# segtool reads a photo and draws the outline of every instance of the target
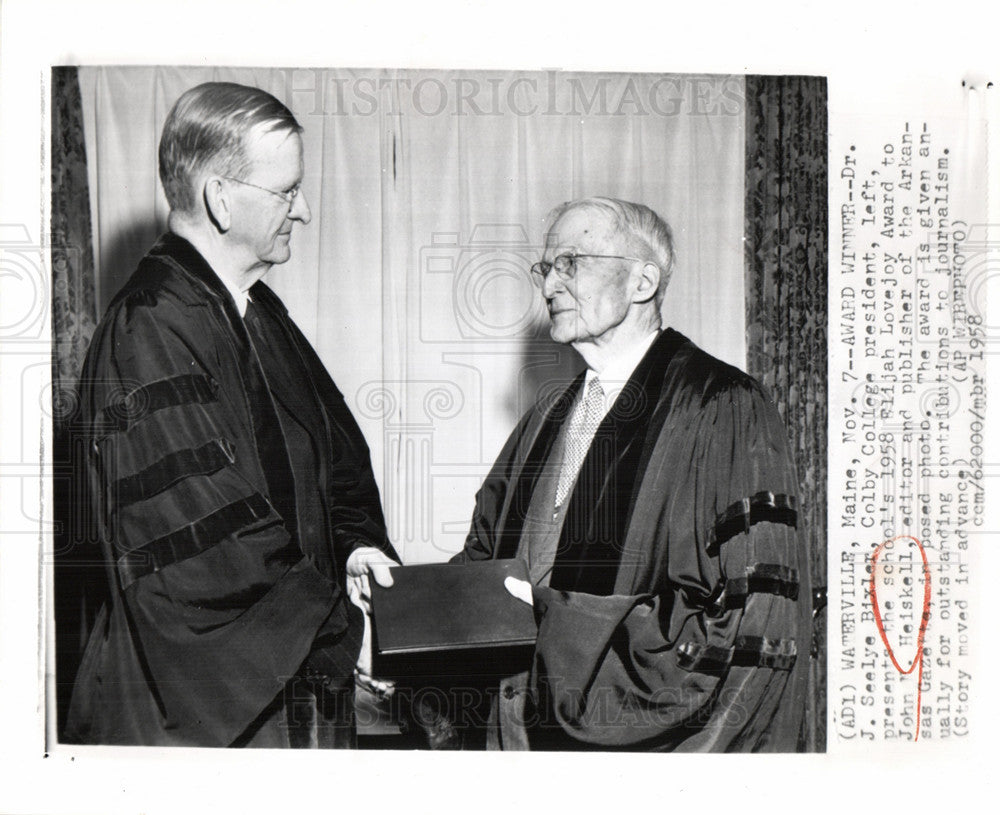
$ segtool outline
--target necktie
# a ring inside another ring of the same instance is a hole
[[[578,405],[572,417],[556,493],[556,507],[561,507],[571,490],[591,444],[594,435],[603,418],[604,412],[604,390],[596,377],[589,382],[585,397]]]
[[[243,317],[244,323],[253,335],[260,330],[260,320],[259,316],[256,312],[253,301],[248,299],[246,304],[246,308]]]

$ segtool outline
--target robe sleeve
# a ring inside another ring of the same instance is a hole
[[[683,750],[794,750],[798,718],[786,716],[788,707],[799,704],[786,690],[795,661],[808,659],[808,643],[802,632],[802,602],[809,597],[795,526],[794,473],[778,414],[756,384],[746,379],[674,412],[667,421],[643,481],[633,522],[648,525],[664,568],[650,591],[604,597],[535,587],[535,603],[540,622],[534,669],[543,726],[558,728],[585,745]],[[670,495],[657,504],[653,496]]]
[[[307,562],[264,491],[246,399],[238,373],[220,368],[226,341],[204,308],[187,306],[164,292],[137,291],[115,304],[92,345],[81,389],[97,503],[103,522],[106,555],[116,603],[124,607],[131,645],[144,669],[134,686],[108,689],[114,697],[153,693],[166,729],[184,743],[229,745],[267,706],[304,660],[317,629],[332,610],[335,598],[330,581]]]

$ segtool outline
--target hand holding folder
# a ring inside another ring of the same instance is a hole
[[[372,583],[374,667],[377,674],[389,677],[428,675],[480,677],[524,670],[528,666],[538,630],[530,602],[530,586],[523,563],[515,558],[460,564],[432,564],[392,568],[392,587]]]
[[[397,564],[376,547],[361,547],[352,552],[346,563],[348,599],[364,611],[364,629],[361,647],[355,669],[356,680],[368,690],[378,696],[386,695],[391,689],[391,683],[374,677],[372,667],[373,656],[372,649],[371,614],[371,583],[388,587],[394,582],[389,568]]]

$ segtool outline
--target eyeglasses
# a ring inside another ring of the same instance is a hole
[[[247,186],[255,188],[279,197],[285,201],[289,208],[293,206],[294,202],[300,191],[299,184],[286,191],[279,191],[248,182],[232,177],[224,176],[225,179]]]
[[[577,270],[577,260],[581,258],[606,259],[615,259],[644,262],[641,258],[626,256],[590,254],[563,254],[556,257],[552,262],[540,261],[531,266],[532,279],[539,287],[543,286],[545,279],[550,271],[554,270],[559,279],[565,282],[574,278]]]

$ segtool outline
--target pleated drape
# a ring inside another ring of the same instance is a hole
[[[51,303],[52,350],[52,376],[51,399],[53,437],[50,451],[52,466],[54,589],[56,640],[57,717],[61,725],[85,640],[102,596],[98,587],[104,571],[90,526],[86,487],[72,477],[78,461],[86,454],[73,432],[78,406],[75,391],[85,355],[96,325],[95,274],[91,241],[91,210],[81,97],[76,67],[56,67],[52,71],[51,114],[51,170],[52,192],[50,261],[52,276]]]
[[[86,154],[79,84],[75,67],[53,68],[52,79],[52,191],[51,232],[53,367],[53,393],[57,421],[72,409],[72,392],[96,323],[95,280],[91,239],[91,221]]]
[[[823,602],[826,580],[827,394],[827,95],[824,77],[746,77],[746,302],[747,370],[769,389],[787,426],[800,480],[800,525],[808,548],[812,579],[822,597],[816,600],[810,703],[803,740],[806,750],[825,750],[826,692],[826,647]]]

